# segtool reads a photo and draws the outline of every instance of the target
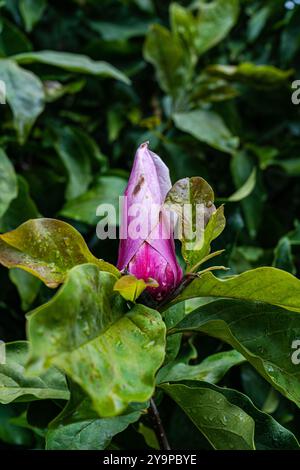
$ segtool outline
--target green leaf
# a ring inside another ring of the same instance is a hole
[[[293,158],[289,159],[286,159],[278,161],[276,161],[276,164],[282,168],[288,176],[296,177],[300,175],[300,166],[299,159],[297,158]]]
[[[254,419],[255,423],[255,437],[254,435],[255,445],[257,450],[266,450],[279,449],[284,450],[291,449],[295,450],[299,449],[299,444],[296,438],[291,431],[290,431],[277,422],[274,418],[258,409],[247,396],[235,390],[223,387],[222,390],[223,395],[231,402],[242,409]]]
[[[231,100],[236,97],[240,94],[236,86],[232,85],[225,80],[202,73],[204,74],[199,75],[193,84],[193,88],[190,95],[189,99],[192,107],[196,108],[200,106],[204,103],[217,103],[225,101]]]
[[[44,12],[45,8],[47,4],[46,0],[19,0],[19,9],[23,19],[25,26],[26,32],[31,32],[35,25],[41,18]]]
[[[210,251],[210,246],[213,240],[217,238],[221,234],[225,227],[226,221],[224,214],[224,206],[220,206],[217,210],[212,213],[203,233],[203,239],[201,245],[194,250],[199,249],[198,254],[196,250],[192,254],[189,258],[189,262],[193,269],[195,269],[195,266],[201,261],[208,258]],[[216,253],[220,254],[220,252],[216,252]]]
[[[140,10],[149,14],[153,14],[155,7],[154,9],[153,1],[151,0],[134,0],[133,3],[137,5],[137,6]]]
[[[179,41],[173,36],[169,30],[162,26],[157,24],[153,24],[146,37],[144,48],[144,58],[155,67],[157,78],[162,89],[167,93],[174,97],[180,92],[187,82],[189,78],[189,73],[188,66],[186,62],[186,54]]]
[[[294,224],[295,226],[293,230],[287,235],[290,242],[292,246],[299,246],[300,244],[300,223],[297,219]]]
[[[154,280],[150,280],[146,281],[142,279],[138,279],[132,275],[127,275],[120,277],[116,282],[114,286],[114,291],[119,292],[122,297],[127,300],[133,302],[138,298],[147,287],[157,287],[160,285]]]
[[[141,422],[139,422],[138,433],[142,435],[148,447],[150,447],[157,450],[160,450],[160,446],[156,435],[153,429],[147,426],[146,426]]]
[[[287,236],[280,239],[274,251],[274,257],[273,266],[280,269],[287,271],[294,275],[295,275],[297,271],[294,262],[292,253],[291,242]]]
[[[200,383],[188,381],[181,385],[162,385],[166,392],[172,396],[175,400],[187,413],[192,420],[207,438],[207,432],[203,424],[203,417],[205,404],[197,414],[190,411],[189,404],[185,398],[190,391],[192,398],[196,396],[198,400],[204,391],[212,391],[221,395],[226,402],[241,410],[255,423],[254,428],[254,441],[255,449],[260,450],[265,450],[278,449],[284,450],[291,449],[295,450],[299,449],[299,443],[294,435],[280,424],[272,417],[256,408],[247,396],[235,390],[216,386],[203,382]],[[217,412],[214,417],[216,421],[218,416],[224,426],[226,422],[227,415],[221,412],[219,417]],[[221,447],[228,449],[240,449],[230,439],[226,447]],[[246,426],[250,432],[250,424],[245,417]],[[238,424],[237,433],[241,437],[241,428]],[[225,442],[220,439],[221,444],[226,445],[226,439]],[[226,434],[232,430],[226,429]],[[198,425],[194,422],[198,419]],[[215,448],[214,442],[212,442]]]
[[[205,381],[211,383],[217,383],[221,380],[231,367],[238,365],[245,361],[245,358],[238,352],[234,350],[214,354],[207,357],[199,365],[189,365],[179,359],[168,364],[161,369],[160,370],[157,376],[157,383],[172,382],[186,380],[194,380]]]
[[[270,88],[279,87],[286,83],[294,72],[291,70],[284,71],[270,65],[258,65],[246,62],[236,66],[228,65],[210,65],[206,70],[208,73],[228,80],[239,81],[258,88]]]
[[[264,378],[248,363],[241,367],[241,379],[242,387],[244,392],[253,402],[259,409],[265,410],[263,409],[269,394],[272,393],[277,395],[278,401],[282,401],[282,398],[279,393]],[[285,401],[288,405],[289,405],[287,401]]]
[[[82,79],[81,80],[77,80],[70,82],[66,84],[63,84],[56,80],[44,80],[43,84],[45,95],[46,102],[52,103],[57,100],[66,94],[75,94],[80,92],[84,88],[86,84],[86,80]],[[62,113],[59,114],[62,115]]]
[[[63,374],[54,368],[49,369],[38,377],[31,378],[25,377],[25,366],[28,356],[29,347],[27,341],[18,341],[6,344],[6,364],[0,364],[0,403],[7,404],[16,401],[20,401],[27,402],[44,399],[52,399],[67,400],[69,397],[69,393],[65,378]]]
[[[112,265],[96,258],[92,255],[80,233],[70,225],[64,222],[58,220],[45,218],[30,220],[26,222],[13,231],[0,235],[0,263],[9,268],[20,268],[31,273],[40,279],[49,287],[56,287],[65,280],[67,273],[72,267],[89,262],[94,263],[101,269],[113,273],[117,278],[120,272]]]
[[[14,24],[6,20],[3,16],[0,20],[0,27],[1,31],[0,40],[0,57],[6,57],[11,55],[33,50],[32,49],[32,46],[28,38],[24,35],[22,31],[17,28]]]
[[[242,207],[245,220],[250,236],[254,239],[261,223],[264,206],[266,197],[265,192],[258,173],[256,173],[256,183],[254,188],[249,196],[242,200]],[[231,171],[236,188],[239,188],[248,181],[255,168],[254,163],[250,158],[246,151],[242,150],[233,155],[231,162]]]
[[[18,136],[19,141],[22,145],[24,143],[34,123],[43,110],[44,108],[44,93],[42,84],[38,77],[31,72],[22,68],[14,61],[10,59],[0,59],[0,79],[4,81],[6,86],[6,98],[9,105],[12,110],[14,118],[14,123]]]
[[[108,111],[107,116],[107,117],[108,139],[110,143],[112,143],[116,141],[119,137],[121,131],[125,124],[125,120],[123,115],[121,114],[120,109],[115,109],[113,108]]]
[[[300,297],[300,280],[289,273],[272,267],[263,267],[243,272],[242,274],[223,279],[219,279],[210,272],[205,273],[191,283],[174,301],[174,303],[197,297],[218,297],[265,302],[274,305],[279,306],[292,311],[300,312],[299,295]]]
[[[173,33],[183,40],[187,46],[191,48],[198,57],[213,47],[226,37],[229,32],[236,22],[239,11],[239,0],[216,0],[208,2],[201,0],[197,0],[193,5],[193,11],[187,9],[176,3],[171,4],[170,14]]]
[[[184,303],[180,303],[170,307],[163,313],[165,322],[167,329],[170,329],[178,323],[185,315],[185,307]],[[166,339],[166,348],[165,363],[172,361],[176,358],[180,349],[182,335],[180,334],[168,335]]]
[[[65,204],[60,212],[62,216],[92,225],[96,225],[100,220],[100,216],[106,215],[102,213],[97,215],[97,209],[100,204],[111,205],[115,211],[113,214],[108,213],[107,218],[109,225],[115,226],[116,222],[119,223],[119,197],[123,195],[127,184],[127,181],[123,178],[116,176],[107,176],[105,175],[98,178],[95,184],[90,189],[80,196],[69,201]]]
[[[80,130],[69,127],[55,130],[54,146],[64,165],[68,174],[69,181],[66,190],[66,199],[70,199],[75,198],[86,192],[87,189],[92,180],[91,155],[91,149],[94,143],[86,133]]]
[[[119,70],[108,63],[103,61],[94,61],[89,57],[84,55],[66,52],[53,51],[49,50],[42,51],[25,53],[14,56],[14,60],[21,64],[39,63],[58,67],[71,72],[87,74],[112,78],[119,80],[127,84],[130,84],[130,80],[121,72]]]
[[[125,41],[132,38],[137,37],[144,36],[148,29],[149,23],[144,21],[139,20],[135,18],[127,18],[126,23],[122,22],[94,21],[89,21],[89,25],[92,30],[100,34],[102,38],[106,41]]]
[[[196,265],[210,253],[210,246],[213,240],[219,236],[225,227],[224,207],[222,206],[216,210],[213,204],[214,200],[214,194],[212,189],[208,183],[201,177],[183,178],[175,183],[167,195],[165,202],[165,206],[176,212],[179,217],[179,237],[182,242],[182,254],[184,259],[188,265],[188,270]]]
[[[0,147],[0,217],[5,213],[9,206],[11,202],[17,195],[17,179],[14,168],[12,164],[6,155],[6,154]]]
[[[227,153],[232,153],[238,147],[239,143],[238,137],[233,136],[221,117],[216,113],[214,111],[198,109],[188,112],[173,114],[174,123],[178,129],[191,135],[200,141],[205,143],[214,148]]]
[[[269,17],[272,12],[271,5],[266,5],[254,12],[251,16],[248,23],[247,34],[249,42],[254,42],[258,37],[262,31]]]
[[[231,403],[222,393],[222,389],[204,386],[187,382],[187,384],[164,384],[160,386],[183,410],[208,440],[215,449],[222,450],[230,449],[241,450],[249,450],[254,449],[254,437],[255,421],[243,409]]]
[[[42,447],[44,443],[44,439],[45,431],[40,427],[47,425],[47,411],[45,416],[41,416],[40,410],[44,410],[45,404],[55,407],[54,402],[49,400],[41,404],[41,402],[37,401],[33,404],[33,403],[28,404],[28,406],[25,405],[21,408],[24,410],[20,415],[14,416],[9,419],[10,423],[24,429],[33,432],[30,434],[34,434],[35,442],[35,446],[38,448]],[[36,410],[39,415],[40,422],[38,423],[42,426],[38,426],[29,422],[31,418],[30,414],[32,409]],[[9,405],[5,405],[6,407]]]
[[[21,307],[23,311],[27,311],[32,304],[36,298],[40,289],[41,283],[39,279],[27,272],[18,268],[10,269],[9,275],[10,279],[16,287],[18,291],[19,295],[21,299]]]
[[[46,450],[103,450],[109,445],[112,438],[117,434],[127,428],[129,424],[136,422],[139,418],[141,413],[139,410],[128,410],[126,414],[120,416],[100,419],[92,407],[90,400],[72,385],[71,390],[71,399],[57,418],[50,423],[48,431],[46,435]]]
[[[65,283],[51,301],[38,308],[29,315],[28,332],[31,344],[31,353],[29,361],[29,371],[35,373],[53,365],[63,370],[75,382],[81,386],[91,399],[95,410],[103,417],[109,417],[122,413],[131,402],[144,402],[152,396],[154,389],[154,375],[164,359],[165,343],[165,326],[159,313],[142,305],[136,305],[127,313],[121,296],[113,291],[115,277],[108,273],[102,272],[95,265],[88,264],[72,268]]]
[[[272,165],[279,165],[280,163],[281,162],[277,160],[277,158],[280,154],[280,153],[279,149],[272,146],[268,146],[256,145],[252,143],[247,143],[246,148],[252,153],[253,153],[258,160],[259,162],[259,166],[261,170],[265,170],[267,168]]]
[[[256,168],[253,168],[253,169],[249,176],[242,186],[238,189],[230,196],[227,198],[220,198],[222,201],[227,202],[238,202],[244,199],[250,195],[254,189],[256,184]]]
[[[39,212],[34,202],[31,198],[29,192],[29,186],[26,180],[21,176],[17,174],[17,197],[14,198],[10,204],[9,209],[5,213],[0,220],[0,230],[4,232],[14,229],[21,224],[29,219],[36,218],[40,216]]]
[[[263,411],[270,414],[275,413],[280,403],[280,397],[278,393],[275,389],[271,387],[264,403],[262,411]]]
[[[203,306],[198,308],[184,318],[172,331],[175,333],[189,331],[197,331],[217,338],[228,343],[245,357],[261,375],[286,397],[300,405],[300,390],[299,386],[300,374],[299,367],[291,362],[292,342],[300,336],[300,318],[298,313],[292,312],[263,303],[253,302],[228,300],[224,299]]]
[[[19,416],[19,411],[16,406],[12,404],[13,405],[0,405],[0,441],[16,446],[32,446],[33,437],[31,432],[29,430],[14,424],[13,424],[12,420]]]

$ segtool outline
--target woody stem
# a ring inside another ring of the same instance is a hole
[[[161,420],[160,415],[154,400],[152,397],[150,401],[150,406],[148,410],[151,421],[152,421],[153,429],[155,433],[160,446],[161,451],[162,450],[171,450],[165,431]]]

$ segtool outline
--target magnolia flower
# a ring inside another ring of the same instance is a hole
[[[157,155],[148,149],[148,143],[143,143],[137,150],[133,166],[127,187],[124,194],[120,232],[120,241],[118,263],[118,268],[146,281],[150,278],[158,282],[158,288],[148,287],[148,291],[155,300],[161,300],[171,290],[177,286],[182,277],[182,271],[176,259],[175,249],[172,228],[172,224],[162,206],[166,196],[171,187],[171,182],[168,168]]]

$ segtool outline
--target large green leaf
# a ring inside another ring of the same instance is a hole
[[[224,210],[222,206],[216,210],[213,204],[214,200],[214,194],[212,189],[206,181],[202,177],[183,178],[175,183],[167,195],[165,202],[166,207],[170,206],[178,214],[181,227],[179,234],[178,234],[182,243],[182,255],[188,265],[188,269],[193,267],[209,254],[212,241],[220,235],[225,226]]]
[[[92,408],[90,400],[72,385],[71,392],[71,398],[67,405],[57,418],[50,423],[48,431],[46,435],[46,450],[104,450],[110,443],[112,437],[126,429],[128,425],[138,420],[140,416],[141,412],[133,409],[127,410],[126,414],[120,416],[107,418],[100,418]]]
[[[97,209],[100,204],[111,205],[114,210],[114,214],[108,214],[108,223],[114,226],[119,223],[119,197],[122,196],[125,190],[127,182],[126,180],[117,176],[101,176],[91,188],[82,195],[67,202],[59,213],[63,216],[92,225],[96,225],[105,214],[106,213],[97,213]],[[80,180],[80,174],[79,176],[78,183]]]
[[[246,360],[238,351],[232,350],[214,354],[207,357],[199,365],[190,365],[179,359],[175,361],[173,361],[161,368],[157,376],[157,383],[172,382],[186,380],[196,380],[205,381],[211,383],[218,383],[228,371],[232,367],[240,364]]]
[[[191,283],[173,302],[175,303],[192,298],[201,297],[219,297],[235,299],[240,299],[264,302],[282,307],[292,311],[300,312],[300,280],[289,273],[272,267],[262,267],[247,271],[242,274],[223,279],[219,279],[209,272],[205,273]]]
[[[300,336],[300,317],[298,313],[288,311],[284,309],[257,302],[237,301],[225,299],[210,303],[196,309],[175,326],[172,332],[197,331],[220,339],[228,343],[242,354],[258,371],[268,381],[285,396],[300,406],[300,368],[291,361],[292,342]]]
[[[200,430],[210,441],[215,448],[228,449],[244,449],[243,442],[238,440],[246,437],[250,438],[250,431],[254,423],[254,445],[257,450],[265,450],[278,449],[285,450],[289,449],[298,450],[300,445],[294,435],[269,415],[256,408],[248,397],[238,391],[226,388],[223,388],[203,382],[197,382],[187,381],[182,384],[164,384],[162,387],[183,409]],[[238,410],[242,411],[236,429],[230,427],[233,422],[233,414],[227,404],[234,406]],[[215,400],[220,399],[219,394],[224,398],[218,402],[212,401],[210,409],[209,403],[201,403],[201,396],[207,397],[206,392],[212,392],[218,394],[211,397]],[[206,412],[217,429],[216,435],[212,431],[204,416]],[[190,402],[194,403],[194,400],[200,403],[199,408],[194,409],[190,406]],[[243,433],[243,419],[246,427]],[[225,404],[224,408],[220,407],[220,404]],[[231,439],[230,435],[231,431],[233,434]],[[218,421],[222,425],[218,426]],[[211,408],[214,413],[211,413]]]
[[[112,272],[117,277],[120,272],[112,265],[96,258],[92,254],[89,250],[83,238],[77,230],[67,223],[58,220],[45,218],[43,219],[35,219],[27,221],[13,231],[0,235],[0,263],[9,268],[21,268],[33,274],[43,281],[49,287],[55,287],[64,281],[69,270],[74,266],[90,262],[94,263],[104,271]]]
[[[0,364],[0,403],[5,404],[15,401],[22,401],[26,402],[44,399],[58,399],[67,400],[70,396],[64,375],[55,368],[51,368],[38,377],[31,377],[29,378],[25,376],[25,366],[28,355],[28,343],[24,341],[19,341],[6,344],[6,364]]]
[[[180,43],[171,33],[168,29],[160,25],[154,24],[147,34],[144,49],[144,58],[151,63],[155,68],[158,80],[162,89],[167,93],[175,97],[182,89],[189,79],[189,74],[185,52]]]
[[[44,109],[44,93],[42,84],[38,77],[31,72],[20,67],[14,60],[8,59],[0,59],[0,79],[4,81],[6,86],[6,98],[8,103],[12,110],[14,118],[14,125],[16,129],[20,143],[24,143],[36,119]]]
[[[94,61],[89,57],[84,55],[66,52],[53,51],[49,50],[45,50],[43,51],[23,53],[14,56],[14,60],[21,64],[41,63],[61,68],[71,72],[88,74],[113,78],[120,80],[127,84],[131,81],[121,72],[119,70],[108,63],[103,61]]]
[[[144,402],[150,398],[154,390],[154,375],[164,359],[165,347],[165,326],[159,313],[144,306],[137,305],[127,313],[122,297],[113,290],[116,279],[111,274],[100,271],[97,266],[89,264],[72,268],[65,283],[53,299],[30,314],[28,332],[31,343],[31,354],[29,362],[29,371],[35,373],[53,365],[63,369],[75,382],[81,386],[90,397],[99,415],[104,417],[113,416],[124,411],[130,402]]]
[[[0,150],[0,217],[5,213],[11,202],[17,195],[17,179],[14,168],[12,164],[5,153],[1,148]]]
[[[162,384],[160,387],[179,405],[208,440],[215,449],[224,450],[228,449],[243,450],[249,450],[254,449],[254,435],[255,423],[253,419],[242,409],[229,401],[223,394],[221,389],[203,386],[196,382],[197,385],[187,382],[187,384]]]
[[[173,117],[176,127],[181,130],[191,135],[200,141],[205,143],[212,147],[227,153],[231,153],[238,147],[239,141],[238,137],[233,136],[221,117],[215,111],[201,109],[197,109],[192,111],[173,114]]]
[[[215,0],[209,2],[205,0],[197,0],[193,5],[193,11],[183,7],[176,3],[171,4],[170,12],[172,28],[173,32],[184,41],[187,46],[198,56],[202,54],[220,42],[229,32],[236,22],[239,10],[239,0]]]

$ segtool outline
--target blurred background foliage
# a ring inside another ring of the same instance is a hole
[[[173,182],[182,177],[200,175],[213,185],[218,203],[225,202],[227,226],[214,248],[227,248],[220,263],[230,267],[232,274],[263,265],[274,265],[299,276],[300,212],[300,106],[292,103],[292,81],[300,77],[300,2],[275,0],[229,0],[164,2],[157,0],[0,0],[0,79],[6,83],[6,104],[0,105],[1,126],[0,143],[0,231],[11,230],[26,220],[39,216],[60,218],[73,224],[84,236],[95,255],[115,263],[117,255],[117,240],[99,242],[95,234],[96,206],[103,202],[117,202],[124,189],[136,148],[141,142],[149,140],[151,149],[158,153],[169,166]],[[6,342],[25,338],[24,313],[50,298],[53,292],[27,273],[1,268],[0,321],[0,338]],[[58,412],[60,404],[49,402],[31,403],[28,410],[22,403],[0,407],[0,442],[5,446],[43,447],[43,428]],[[242,390],[261,408],[267,411],[300,437],[299,414],[294,405],[280,396],[248,365],[241,365],[228,373],[221,383]],[[207,447],[207,443],[174,403],[166,404],[163,413],[171,444],[180,448]],[[117,437],[118,446],[144,446],[146,432],[133,426]],[[217,340],[201,337],[196,344],[200,358],[225,348]]]

